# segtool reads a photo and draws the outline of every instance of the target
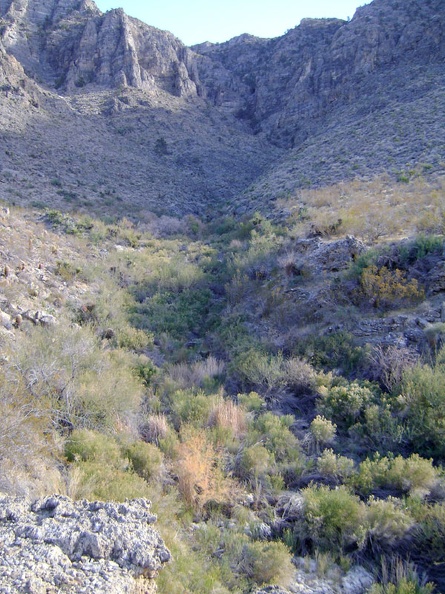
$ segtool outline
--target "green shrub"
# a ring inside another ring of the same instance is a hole
[[[168,406],[172,421],[177,431],[183,425],[190,424],[196,427],[202,427],[206,425],[215,399],[208,396],[202,391],[195,392],[192,390],[178,390],[168,397]]]
[[[313,368],[302,359],[295,357],[287,359],[280,352],[276,355],[265,353],[255,349],[250,349],[239,355],[236,361],[236,370],[244,382],[250,387],[268,392],[285,388],[291,389],[295,392],[312,389],[315,381],[315,373]]]
[[[443,249],[444,241],[443,237],[432,235],[419,234],[411,243],[401,245],[399,251],[401,263],[406,266],[414,264],[417,260],[421,259],[430,254],[439,252]]]
[[[371,550],[376,559],[383,552],[391,552],[406,535],[414,523],[413,519],[407,511],[402,501],[392,497],[382,500],[371,497],[368,502],[366,512],[367,534],[367,539]]]
[[[184,336],[191,332],[201,335],[203,327],[206,323],[206,314],[208,314],[211,300],[211,292],[207,289],[186,288],[180,292],[164,290],[156,293],[152,296],[146,298],[143,303],[135,303],[130,310],[130,320],[136,328],[147,330],[157,333],[166,332],[175,338],[182,340]]]
[[[399,399],[402,409],[402,415],[405,421],[413,446],[420,455],[445,457],[445,366],[439,363],[432,367],[425,365],[419,365],[411,369],[406,370],[403,377],[401,390],[402,394]]]
[[[320,390],[320,395],[316,405],[317,411],[330,420],[334,422],[340,428],[347,429],[359,421],[367,407],[371,405],[375,399],[374,393],[369,388],[354,381],[346,385],[338,386]]]
[[[237,371],[246,384],[250,387],[268,392],[279,389],[285,386],[285,382],[284,359],[281,353],[277,355],[270,355],[254,349],[251,349],[237,357],[236,365]]]
[[[69,469],[69,495],[74,498],[85,498],[95,500],[107,500],[124,501],[130,498],[149,497],[149,490],[146,481],[130,470],[116,467],[103,461],[90,460],[83,462],[74,462]]]
[[[260,586],[268,584],[276,584],[281,586],[285,586],[289,585],[295,571],[288,548],[281,542],[252,542],[245,545],[242,554],[242,562],[243,570],[254,584]]]
[[[323,446],[331,443],[335,440],[336,432],[336,425],[329,420],[322,416],[317,415],[310,425],[310,431],[312,435],[316,445],[317,450],[321,446]]]
[[[304,519],[300,529],[300,537],[310,543],[313,550],[318,549],[324,552],[329,551],[339,554],[346,549],[362,547],[366,536],[366,508],[359,498],[352,494],[343,486],[332,489],[325,486],[310,486],[302,491],[304,502]]]
[[[320,336],[314,335],[300,342],[296,349],[297,354],[306,357],[315,368],[342,370],[344,374],[355,372],[362,367],[365,361],[366,352],[364,348],[355,344],[355,340],[353,336],[346,332],[334,332],[329,334]]]
[[[369,494],[374,490],[383,488],[421,496],[428,494],[438,478],[437,472],[432,464],[432,460],[423,459],[417,454],[412,454],[409,458],[397,457],[383,457],[376,453],[373,459],[367,459],[360,463],[358,473],[351,480],[354,487],[363,495]]]
[[[394,452],[403,447],[406,436],[406,427],[398,415],[397,416],[398,403],[390,400],[383,394],[379,399],[378,403],[369,405],[363,412],[357,423],[349,429],[349,434],[356,442],[360,444],[364,452],[371,451],[376,451],[384,454]]]
[[[255,442],[261,442],[264,446],[275,458],[277,462],[290,462],[298,460],[300,453],[300,448],[299,443],[294,434],[290,431],[290,427],[294,421],[294,417],[290,415],[279,416],[270,412],[258,416],[254,422],[254,430],[249,432],[249,440],[255,440]]]
[[[434,585],[421,578],[417,572],[413,564],[402,561],[399,557],[391,558],[389,565],[384,559],[382,562],[382,572],[381,583],[374,584],[369,591],[369,594],[431,594],[434,590]]]
[[[131,463],[132,467],[137,474],[147,481],[151,479],[159,476],[163,458],[162,452],[154,445],[140,441],[137,441],[123,447],[123,454],[128,458]]]
[[[65,453],[67,458],[71,463],[68,470],[69,495],[75,498],[84,498],[122,501],[128,498],[141,497],[147,497],[148,491],[148,485],[144,479],[133,472],[132,467],[125,452],[113,437],[94,431],[83,429],[73,431],[65,446]],[[147,472],[147,457],[143,458],[140,450],[149,445],[141,442],[131,445],[127,448],[132,454],[141,475]]]
[[[409,506],[409,511],[414,517],[416,521],[416,525],[413,531],[413,539],[412,556],[420,560],[426,567],[438,569],[439,577],[441,574],[441,568],[445,562],[445,553],[443,544],[445,541],[445,506],[443,502],[432,504],[421,503],[418,499],[409,498],[408,502]]]
[[[65,445],[65,455],[70,462],[77,461],[91,461],[102,462],[116,467],[125,466],[125,462],[122,457],[120,448],[115,439],[105,434],[86,429],[79,429],[72,432]]]
[[[141,351],[153,344],[153,335],[145,331],[127,325],[117,330],[115,341],[119,348],[136,351]]]
[[[238,399],[241,406],[248,412],[257,412],[265,407],[265,401],[257,392],[251,392],[247,394],[239,394]]]
[[[345,480],[354,472],[354,461],[351,459],[334,453],[333,449],[325,449],[317,461],[317,467],[320,473],[325,476],[340,480]]]
[[[61,277],[64,281],[69,282],[73,281],[82,271],[80,267],[73,264],[73,263],[66,261],[58,261],[56,264],[55,273]]]
[[[265,475],[274,463],[274,458],[266,448],[258,443],[246,448],[243,448],[238,456],[237,465],[237,474],[241,479],[254,482],[259,478]]]

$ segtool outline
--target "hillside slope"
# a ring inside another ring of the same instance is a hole
[[[2,198],[22,204],[49,203],[68,208],[139,215],[145,210],[178,215],[189,212],[210,214],[234,208],[239,211],[270,210],[270,201],[304,187],[388,172],[395,175],[423,164],[429,174],[443,170],[444,106],[445,9],[440,0],[416,1],[377,0],[359,9],[351,21],[307,19],[279,39],[264,40],[245,35],[220,45],[204,44],[188,49],[170,33],[159,31],[114,9],[103,15],[92,1],[78,2],[55,0],[42,3],[5,0],[0,4],[2,152],[1,170]]]

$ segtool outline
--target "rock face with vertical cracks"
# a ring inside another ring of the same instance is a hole
[[[158,88],[180,97],[199,94],[196,66],[192,59],[193,53],[169,32],[161,31],[125,14],[121,8],[102,14],[92,0],[45,0],[37,2],[33,0],[0,0],[0,16],[3,16],[1,36],[8,51],[15,56],[27,72],[45,82],[67,90],[93,83],[110,88],[129,87],[153,91]]]
[[[118,594],[156,591],[154,579],[162,566],[170,560],[170,553],[158,533],[152,526],[157,518],[150,511],[150,502],[145,499],[135,499],[124,503],[79,501],[75,502],[67,497],[56,495],[31,502],[24,498],[0,497],[0,592],[17,593],[88,592]]]

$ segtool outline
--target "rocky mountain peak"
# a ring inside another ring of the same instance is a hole
[[[247,192],[245,201],[254,209],[303,185],[337,181],[355,176],[413,167],[418,162],[428,163],[433,172],[441,166],[440,141],[443,118],[425,118],[423,113],[440,113],[443,102],[443,65],[445,57],[445,3],[441,0],[376,0],[358,9],[350,21],[338,19],[306,19],[277,39],[263,39],[245,34],[221,44],[203,43],[187,49],[173,34],[156,29],[116,9],[103,14],[91,0],[0,0],[0,82],[5,130],[10,130],[3,166],[7,176],[4,187],[16,197],[14,177],[21,168],[19,160],[28,165],[23,179],[33,176],[33,200],[43,192],[57,193],[50,180],[65,178],[67,195],[82,196],[85,205],[103,194],[104,179],[124,202],[176,212],[202,212],[202,204],[227,206]],[[84,161],[86,130],[91,129],[92,157]],[[73,127],[69,144],[57,117]],[[22,143],[16,132],[26,124],[29,137]],[[113,162],[102,175],[100,171],[114,152]],[[70,170],[57,164],[61,153]],[[136,195],[129,179],[139,180]],[[87,180],[88,190],[79,190],[81,180]],[[85,172],[100,153],[99,163]],[[23,108],[28,109],[29,120],[23,119]],[[49,141],[48,124],[55,133]],[[54,150],[51,163],[45,157]],[[415,116],[417,130],[411,125]]]
[[[0,9],[2,42],[9,52],[15,56],[32,78],[37,77],[49,86],[71,90],[93,84],[107,88],[130,87],[154,91],[158,88],[177,96],[192,96],[198,94],[199,84],[191,53],[183,44],[170,33],[158,30],[126,15],[122,9],[115,9],[102,14],[92,0],[1,0]]]
[[[54,23],[67,17],[74,12],[82,12],[89,11],[100,14],[100,11],[92,0],[43,0],[38,2],[31,0],[1,0],[0,5],[0,10],[2,14],[8,16],[12,19],[24,21],[39,26],[48,25],[49,22]]]
[[[200,61],[200,76],[208,91],[208,96],[218,105],[232,106],[236,114],[251,123],[255,132],[265,131],[273,143],[285,147],[297,146],[317,129],[317,119],[320,123],[327,112],[356,100],[361,91],[371,96],[372,90],[363,86],[364,77],[375,74],[384,74],[383,70],[404,64],[437,63],[444,60],[445,4],[439,0],[417,1],[377,0],[358,9],[351,22],[335,19],[303,19],[300,24],[279,38],[256,44],[227,43],[210,46],[198,46],[198,50],[212,61]]]

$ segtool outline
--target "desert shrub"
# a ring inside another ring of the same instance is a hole
[[[238,400],[241,406],[248,412],[257,412],[264,408],[265,404],[264,400],[257,392],[251,392],[247,394],[238,394]]]
[[[72,432],[65,445],[65,455],[70,462],[77,461],[95,461],[119,467],[126,465],[124,458],[122,457],[120,447],[114,438],[108,435],[87,429],[79,429]]]
[[[432,460],[423,459],[417,454],[412,454],[408,459],[401,456],[393,457],[380,456],[377,452],[372,459],[368,458],[359,464],[358,472],[350,481],[361,494],[367,494],[377,489],[387,489],[415,495],[427,495],[437,480],[437,471],[432,464]]]
[[[379,451],[383,453],[394,452],[403,447],[406,440],[406,428],[397,415],[398,404],[390,401],[385,396],[381,396],[378,403],[369,405],[364,411],[362,420],[351,428],[349,434],[362,444],[363,448],[373,451]]]
[[[26,435],[27,445],[18,449],[14,447],[10,449],[8,453],[2,452],[0,463],[0,491],[4,494],[15,496],[25,496],[33,499],[46,496],[50,493],[64,493],[66,489],[66,474],[60,463],[59,452],[44,450],[40,441],[42,437],[34,430],[28,430]]]
[[[73,431],[65,446],[65,453],[67,458],[71,463],[68,468],[68,494],[75,498],[89,498],[105,500],[109,499],[122,501],[128,498],[139,497],[146,497],[148,486],[145,480],[133,472],[128,459],[116,439],[111,436],[94,431],[84,429]]]
[[[68,261],[58,261],[56,264],[55,273],[61,277],[64,281],[69,282],[73,281],[81,272],[81,268]]]
[[[250,580],[255,584],[259,586],[269,584],[275,584],[283,586],[289,585],[295,571],[288,548],[281,542],[250,542],[243,547],[240,564]]]
[[[437,363],[442,359],[443,364],[443,354],[444,353],[440,354],[445,342],[445,323],[441,322],[436,322],[438,323],[430,324],[425,330],[425,335],[426,341],[430,351],[431,359]]]
[[[403,376],[399,401],[402,408],[402,414],[408,429],[410,438],[414,447],[421,455],[445,457],[445,435],[444,431],[445,419],[445,366],[439,363],[432,367],[425,365],[419,365],[411,369],[406,370]]]
[[[259,443],[257,443],[248,447],[243,447],[237,457],[236,468],[236,473],[238,477],[245,481],[249,481],[253,483],[260,478],[264,478],[267,473],[274,465],[274,457],[264,446]]]
[[[340,553],[345,550],[362,548],[366,534],[366,508],[359,498],[352,494],[343,486],[332,489],[325,486],[318,486],[312,485],[301,491],[304,499],[303,521],[299,528],[301,541],[306,543],[313,550],[318,549],[323,552],[330,551],[334,553]]]
[[[181,440],[177,448],[177,459],[175,463],[175,468],[178,478],[178,488],[185,502],[197,511],[202,511],[204,505],[211,501],[221,502],[226,500],[229,496],[231,485],[229,480],[225,478],[222,470],[223,466],[222,454],[213,447],[204,431],[195,429],[191,427],[185,427],[181,434]]]
[[[376,264],[382,251],[375,249],[368,249],[362,253],[357,256],[350,265],[349,274],[350,277],[359,280],[364,270],[369,267]]]
[[[158,369],[154,364],[150,358],[140,354],[134,366],[136,373],[142,381],[145,387],[149,387],[151,385],[153,377],[155,376],[158,371]]]
[[[351,459],[334,453],[333,449],[325,449],[317,460],[317,467],[322,476],[331,477],[336,480],[343,481],[353,474],[354,470],[354,461]]]
[[[443,237],[432,235],[420,234],[412,241],[407,244],[402,244],[399,249],[400,259],[403,266],[412,265],[418,260],[430,254],[440,252],[443,248],[444,241]]]
[[[11,353],[10,381],[22,383],[23,391],[31,400],[45,406],[54,428],[59,430],[65,427],[99,429],[112,427],[118,422],[130,422],[138,408],[141,396],[141,386],[133,372],[124,352],[102,350],[97,338],[89,328],[74,328],[68,333],[60,326],[46,328],[35,327],[28,330],[15,345]],[[100,383],[96,380],[100,376]]]
[[[15,375],[8,372],[3,364],[3,371],[0,375],[0,386],[2,414],[0,426],[0,458],[13,456],[19,454],[36,453],[48,439],[44,437],[48,432],[51,421],[51,416],[46,402],[37,400],[27,393],[25,388],[20,381],[12,381]],[[41,441],[41,446],[36,445]]]
[[[255,419],[253,426],[249,431],[248,442],[260,442],[274,456],[277,462],[290,462],[298,460],[300,456],[300,446],[297,437],[289,430],[294,420],[293,415],[287,415],[279,416],[270,412],[266,412]]]
[[[382,562],[381,582],[373,585],[369,591],[369,594],[431,594],[434,590],[434,585],[421,577],[412,563],[406,562],[398,557],[392,557],[388,563],[384,558]]]
[[[210,356],[202,361],[198,361],[191,364],[179,363],[170,366],[167,371],[168,379],[173,381],[179,388],[186,389],[196,387],[206,388],[209,387],[216,388],[216,385],[224,370],[224,363],[217,360],[214,356]]]
[[[136,351],[141,351],[153,344],[153,336],[149,333],[139,329],[127,325],[118,329],[115,335],[115,343],[120,348]]]
[[[443,502],[428,505],[415,498],[408,499],[409,511],[414,516],[416,523],[412,537],[413,545],[411,549],[411,554],[413,558],[427,568],[433,578],[436,576],[441,579],[443,585],[443,573],[441,569],[445,561],[445,553],[443,544],[445,540],[445,507]]]
[[[167,417],[163,414],[151,414],[142,420],[139,427],[139,432],[143,440],[149,443],[152,443],[159,446],[161,440],[165,439],[171,430],[168,423]]]
[[[149,493],[147,482],[129,469],[116,467],[111,464],[104,463],[103,461],[89,460],[84,462],[75,462],[71,464],[68,470],[68,478],[69,490],[68,495],[76,499],[84,498],[96,500],[104,500],[124,501],[130,498],[148,497]]]
[[[251,349],[239,355],[236,362],[236,369],[241,377],[247,385],[256,389],[268,392],[284,387],[285,383],[284,359],[281,353],[277,355],[270,355],[254,349]]]
[[[201,283],[204,278],[204,274],[201,268],[195,263],[187,262],[184,256],[174,256],[168,260],[158,264],[151,272],[148,282],[150,286],[154,287],[158,290],[170,290],[179,292],[197,285]]]
[[[287,387],[298,393],[305,390],[311,390],[315,384],[315,371],[312,366],[303,359],[295,357],[285,360],[284,367],[285,380]]]
[[[340,429],[347,429],[356,423],[362,416],[367,407],[371,405],[375,400],[375,396],[369,387],[355,381],[346,385],[336,386],[320,389],[320,396],[316,404],[317,411],[328,419],[334,422]]]
[[[315,374],[314,369],[302,359],[295,357],[287,359],[281,353],[275,354],[268,354],[256,349],[250,349],[245,352],[240,354],[236,362],[236,367],[237,371],[243,380],[250,386],[268,393],[284,388],[292,389],[294,391],[301,391],[305,389],[310,389],[314,386]]]
[[[385,266],[379,267],[372,265],[362,270],[360,281],[360,288],[357,293],[358,298],[365,301],[374,307],[386,309],[407,303],[419,303],[424,297],[424,290],[420,288],[416,279],[407,280],[405,273],[401,269],[390,270]]]
[[[295,571],[288,548],[282,542],[270,541],[253,541],[240,526],[230,527],[226,524],[209,521],[199,526],[194,532],[193,537],[196,549],[202,551],[206,558],[216,559],[220,569],[220,575],[226,585],[231,592],[251,591],[259,586],[270,584],[279,585],[285,587],[290,583]]]
[[[397,545],[407,534],[410,529],[414,524],[413,519],[407,511],[403,502],[399,499],[389,497],[384,500],[371,497],[367,504],[366,513],[367,535],[367,543],[375,559],[384,552],[391,552]]]
[[[190,424],[196,427],[201,427],[205,426],[209,417],[215,398],[211,398],[202,391],[196,392],[192,390],[177,390],[170,395],[169,394],[167,407],[172,421],[175,428],[179,430],[182,425]]]
[[[310,432],[314,440],[316,448],[319,449],[320,446],[324,446],[330,444],[335,440],[336,432],[336,425],[329,420],[322,416],[317,415],[310,425]]]
[[[307,358],[311,365],[318,369],[332,370],[333,369],[342,370],[343,374],[347,374],[353,372],[357,372],[364,364],[366,356],[366,352],[364,348],[356,345],[354,337],[350,334],[346,332],[333,332],[328,334],[320,336],[313,334],[309,337],[299,342],[296,348],[296,353]]]
[[[412,349],[406,347],[395,345],[391,345],[386,347],[379,345],[374,347],[368,356],[370,364],[370,373],[371,379],[376,380],[380,383],[385,390],[391,393],[399,387],[402,380],[404,371],[416,365],[419,358],[418,354]]]
[[[255,229],[251,230],[250,240],[246,249],[233,257],[233,269],[237,269],[246,273],[249,278],[261,280],[268,277],[275,264],[276,258],[276,253],[279,251],[280,241],[272,230],[271,225],[269,221],[264,220],[259,225],[255,225]]]
[[[206,322],[206,315],[209,311],[212,296],[210,290],[206,288],[187,288],[180,292],[170,291],[165,290],[157,292],[153,295],[148,297],[141,303],[134,303],[129,312],[129,319],[136,328],[147,330],[157,333],[166,332],[175,338],[182,340],[187,333],[194,333],[201,336],[203,326]]]
[[[129,460],[134,471],[145,480],[148,481],[159,476],[163,459],[163,456],[161,452],[155,445],[139,441],[134,442],[123,446],[123,454]]]

